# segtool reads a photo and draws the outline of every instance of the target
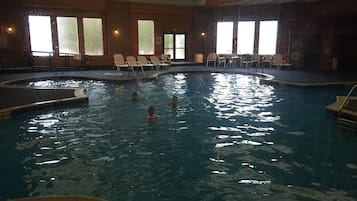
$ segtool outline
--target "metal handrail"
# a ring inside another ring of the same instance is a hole
[[[344,107],[350,98],[353,91],[357,88],[357,84],[356,84],[353,86],[352,87],[346,97],[343,101],[343,102],[340,107],[338,111],[338,116],[340,117],[341,112]]]

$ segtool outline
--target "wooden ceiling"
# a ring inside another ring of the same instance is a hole
[[[254,5],[271,4],[280,4],[284,3],[301,2],[315,2],[320,0],[206,0],[205,3],[206,6],[220,6],[239,5]]]
[[[284,3],[301,2],[315,2],[320,0],[115,0],[113,1],[118,1],[133,2],[161,4],[178,5],[199,6],[221,6],[240,5],[252,5],[273,4],[280,4]]]

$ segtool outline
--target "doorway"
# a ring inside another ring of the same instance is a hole
[[[182,61],[186,60],[186,34],[184,33],[164,33],[163,35],[164,39],[163,46],[164,54],[170,55],[170,58],[175,61]]]

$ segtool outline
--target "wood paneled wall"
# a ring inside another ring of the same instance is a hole
[[[306,66],[329,69],[332,65],[332,59],[336,57],[340,60],[340,68],[346,69],[355,68],[353,57],[350,52],[354,52],[357,41],[357,30],[354,25],[357,19],[357,11],[354,0],[344,0],[338,1],[328,0],[315,3],[300,3],[276,5],[250,6],[239,6],[219,7],[211,6],[203,7],[151,4],[122,2],[107,0],[86,0],[84,4],[82,0],[14,0],[0,2],[0,36],[6,40],[7,47],[0,47],[0,66],[14,66],[25,65],[28,58],[28,53],[30,49],[27,16],[29,14],[44,14],[53,16],[66,15],[84,17],[103,17],[104,51],[106,55],[91,58],[93,67],[112,65],[112,54],[119,53],[126,55],[137,55],[138,50],[137,31],[137,19],[154,19],[155,27],[155,37],[162,38],[163,32],[182,32],[187,34],[187,61],[193,61],[195,53],[207,53],[215,51],[216,31],[216,22],[224,20],[254,20],[279,19],[277,52],[283,55],[285,59],[290,60],[291,51],[299,51],[301,55],[300,60],[295,63],[299,68]],[[67,62],[65,58],[58,57],[52,59],[52,66],[62,66]],[[156,42],[155,49],[155,54],[162,54],[162,44]],[[12,26],[16,28],[16,32],[12,34],[6,33],[6,26]],[[115,28],[121,31],[119,36],[113,36],[112,32]],[[81,65],[73,61],[69,60],[72,66]],[[201,32],[206,32],[205,38],[200,36]],[[298,43],[302,46],[291,46]]]

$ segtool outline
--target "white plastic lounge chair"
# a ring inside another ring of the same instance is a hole
[[[272,63],[272,55],[261,55],[261,67],[264,68],[262,67],[266,67],[270,68]]]
[[[216,66],[217,58],[217,54],[212,52],[213,53],[209,53],[207,57],[206,64],[206,66],[209,66],[210,63],[213,63],[213,67]]]
[[[170,64],[171,64],[171,62],[170,55],[162,54],[161,53],[160,57],[163,63]]]
[[[150,56],[151,63],[156,66],[156,68],[158,71],[160,67],[168,67],[171,65],[164,63],[163,64],[157,56]]]
[[[129,71],[130,69],[133,73],[135,77],[136,75],[136,74],[133,67],[128,65],[127,62],[124,61],[124,58],[122,54],[115,54],[113,55],[114,63],[118,71],[120,71],[120,68],[128,68],[128,77],[129,75]]]
[[[134,69],[129,67],[129,66],[126,62],[125,64],[124,58],[122,54],[115,54],[113,55],[114,63],[114,64],[118,71],[120,71],[121,68],[128,68],[128,77],[129,75],[129,70],[132,70],[135,75]]]
[[[286,63],[285,59],[284,61],[281,54],[277,54],[273,56],[272,65],[273,66],[277,66],[275,67],[279,70],[283,68],[288,69],[290,69],[291,65],[292,64]]]
[[[252,68],[254,67],[256,71],[260,66],[261,56],[257,54],[253,54],[251,58],[251,62],[250,67]]]
[[[145,56],[137,56],[137,58],[138,64],[144,67],[149,67],[147,68],[153,69],[155,66],[156,68],[156,66],[148,61]]]
[[[259,67],[260,63],[260,56],[258,54],[254,54],[252,55],[243,55],[243,60],[242,62],[244,67],[248,70],[251,68],[255,67],[256,70]]]
[[[134,69],[135,68],[140,68],[144,76],[145,76],[145,73],[142,65],[138,64],[138,63],[135,58],[134,56],[128,56],[127,55],[126,60],[129,66],[130,67]]]
[[[243,54],[245,55],[242,55],[242,60],[243,68],[249,69],[251,65],[252,61],[252,55],[247,54]]]
[[[224,69],[226,66],[227,61],[226,63],[226,61],[227,59],[225,55],[217,55],[218,65],[216,66],[220,67],[221,63]]]
[[[113,55],[114,63],[118,71],[120,71],[120,68],[125,68],[123,67],[127,68],[129,66],[125,63],[124,58],[122,54],[115,54]]]

